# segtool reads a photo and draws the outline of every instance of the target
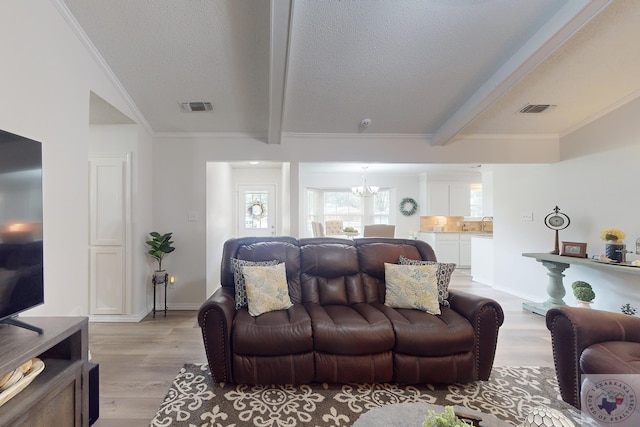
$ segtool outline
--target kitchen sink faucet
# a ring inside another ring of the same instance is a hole
[[[481,220],[481,231],[484,232],[485,232],[486,222],[489,221],[493,222],[493,217],[491,216],[483,216]]]

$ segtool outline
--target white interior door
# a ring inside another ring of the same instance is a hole
[[[90,314],[111,315],[120,315],[125,313],[124,261],[124,252],[122,247],[118,246],[90,246]]]
[[[131,212],[130,154],[120,156],[98,156],[90,158],[89,163],[89,193],[90,233],[89,250],[90,258],[89,273],[90,315],[122,315],[128,312],[127,299],[129,284],[127,261],[127,249],[129,245],[130,234],[129,229]]]
[[[255,236],[259,237],[272,236],[277,234],[277,226],[276,222],[277,214],[276,186],[272,184],[268,185],[238,185],[238,210],[237,214],[238,222],[238,237],[242,237]]]

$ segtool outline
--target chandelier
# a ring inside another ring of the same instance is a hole
[[[354,195],[361,197],[369,197],[378,193],[380,187],[374,186],[368,186],[366,179],[366,173],[367,167],[363,167],[363,182],[362,186],[352,187],[352,191]]]

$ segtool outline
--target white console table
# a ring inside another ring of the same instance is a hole
[[[595,269],[612,271],[640,275],[640,267],[636,267],[621,265],[603,263],[590,259],[564,256],[545,253],[523,253],[522,256],[534,258],[549,270],[547,274],[549,277],[547,288],[548,299],[541,303],[523,303],[523,309],[537,314],[546,315],[547,310],[555,306],[567,305],[562,298],[567,294],[563,283],[564,272],[571,264],[590,267]]]

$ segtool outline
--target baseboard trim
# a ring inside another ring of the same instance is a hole
[[[89,322],[101,322],[110,323],[121,322],[136,323],[141,321],[149,313],[142,313],[135,315],[89,315]]]
[[[171,311],[186,311],[199,310],[202,304],[184,303],[182,304],[169,304],[168,306],[168,310]]]
[[[89,315],[89,322],[103,322],[108,323],[125,322],[134,323],[139,322],[147,316],[152,313],[153,307],[146,307],[148,311],[133,315]],[[168,304],[168,311],[196,311],[200,309],[201,304],[186,303],[182,304]],[[160,309],[160,307],[156,306],[156,317],[161,313],[164,314],[164,308]]]

